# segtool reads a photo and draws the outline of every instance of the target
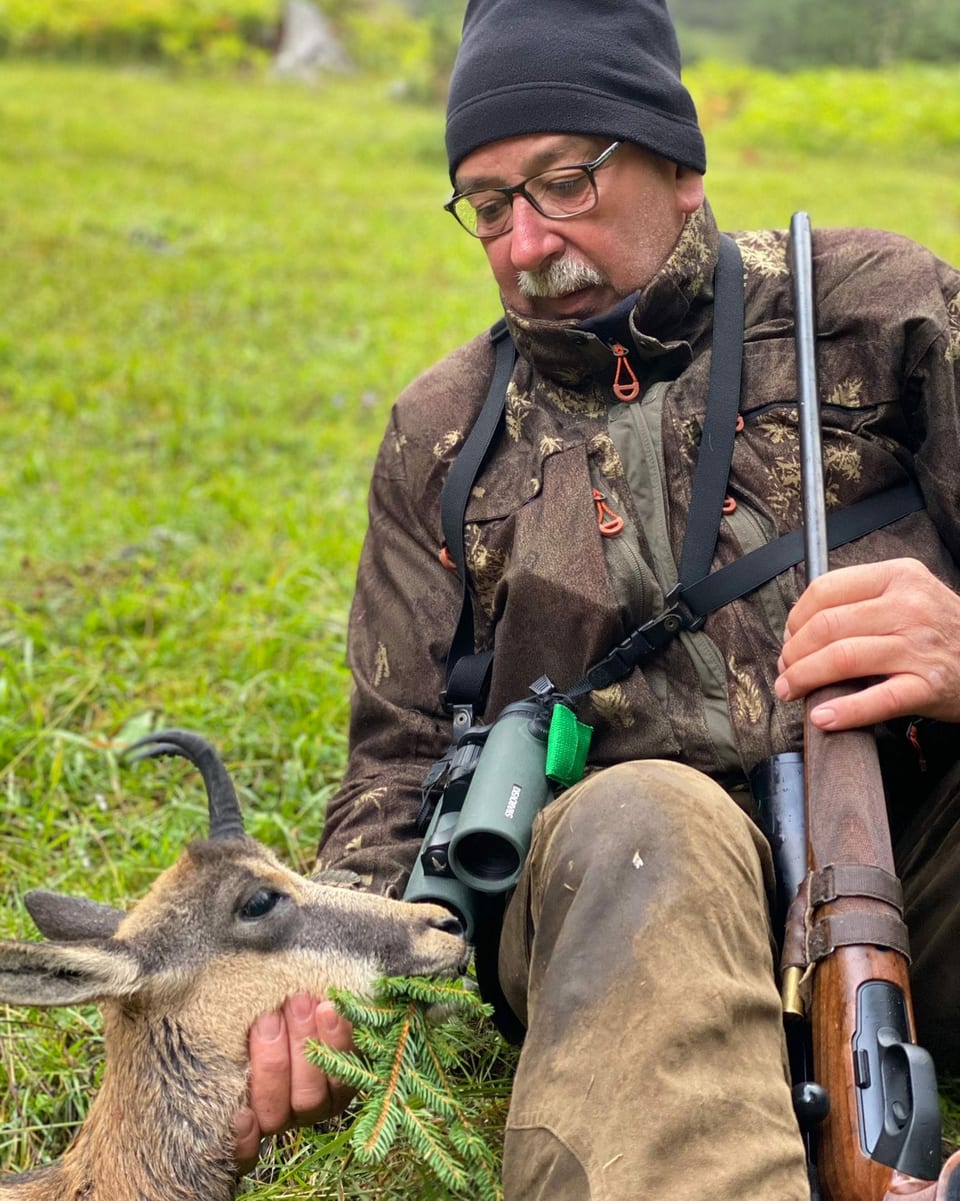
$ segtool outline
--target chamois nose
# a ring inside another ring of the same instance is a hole
[[[433,928],[462,940],[465,936],[465,926],[456,915],[449,911],[429,919],[429,925]]]

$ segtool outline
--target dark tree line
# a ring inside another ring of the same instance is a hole
[[[781,69],[821,64],[875,67],[906,59],[926,61],[955,61],[960,58],[960,0],[666,0],[681,32],[681,44],[695,46],[698,53],[710,52],[710,34],[723,39],[723,45],[754,64]],[[430,20],[449,51],[456,45],[466,0],[403,0],[411,14]]]
[[[960,58],[960,4],[955,0],[667,0],[680,28],[714,31],[735,38],[746,58],[758,64],[783,69],[805,65],[828,64],[873,67],[907,59],[926,61],[954,61]]]

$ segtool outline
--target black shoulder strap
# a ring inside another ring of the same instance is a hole
[[[744,330],[744,286],[742,260],[737,243],[727,235],[721,235],[715,277],[714,322],[707,403],[678,575],[681,589],[709,572],[719,533],[723,502],[732,460],[741,388],[742,353]]]
[[[800,563],[804,557],[803,531],[798,529],[779,537],[693,583],[683,591],[683,600],[692,613],[706,615],[759,587],[787,569]],[[827,541],[829,551],[844,545],[925,507],[924,497],[916,483],[910,480],[900,485],[893,486],[829,515],[827,521]]]
[[[460,575],[462,586],[461,611],[446,661],[446,684],[442,701],[448,708],[460,704],[472,704],[482,711],[489,683],[493,651],[474,654],[474,624],[465,559],[464,519],[470,493],[501,427],[505,410],[506,392],[516,358],[516,351],[505,322],[502,318],[491,328],[489,336],[497,351],[493,376],[480,413],[448,473],[441,497],[441,523],[446,547]]]

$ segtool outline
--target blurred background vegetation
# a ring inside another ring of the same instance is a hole
[[[323,0],[323,9],[352,66],[308,81],[278,80],[273,69],[284,12],[278,0],[0,0],[0,594],[0,937],[29,933],[22,892],[43,885],[126,906],[205,824],[196,775],[172,762],[127,769],[117,752],[132,737],[165,723],[196,727],[220,746],[236,778],[250,830],[295,865],[307,867],[345,758],[348,686],[343,647],[354,568],[366,522],[366,481],[393,397],[419,370],[496,319],[499,303],[481,251],[439,209],[450,190],[443,150],[443,95],[459,32],[461,0]],[[905,233],[960,264],[960,5],[882,0],[674,0],[687,72],[709,145],[708,192],[722,228],[784,226],[795,208],[809,208],[815,224],[879,225]],[[83,1114],[102,1067],[95,1010],[24,1014],[0,1005],[0,1171],[27,1167],[58,1154]],[[249,1189],[252,1198],[446,1198],[408,1156],[373,1174],[348,1163],[336,1135],[290,1136]],[[509,1087],[496,1037],[488,1030],[465,1052],[489,1092],[495,1128]]]
[[[956,5],[937,0],[674,0],[670,3],[688,64],[706,55],[720,54],[746,63],[780,70],[823,65],[882,67],[906,60],[947,63],[960,59],[960,13]],[[179,65],[261,63],[276,45],[280,17],[277,0],[1,0],[0,5],[0,54],[167,62]],[[379,70],[405,63],[440,91],[455,52],[463,8],[462,0],[316,0],[317,7],[329,17],[358,68]]]

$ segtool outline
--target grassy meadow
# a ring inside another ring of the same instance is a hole
[[[80,892],[119,906],[134,900],[206,823],[197,776],[169,761],[131,769],[118,762],[116,748],[155,725],[178,724],[201,730],[223,750],[238,785],[250,830],[295,865],[307,866],[344,759],[347,703],[344,639],[353,572],[365,524],[366,479],[395,393],[421,368],[497,318],[498,302],[480,249],[439,209],[448,192],[440,110],[393,101],[387,83],[348,77],[317,87],[283,84],[259,76],[211,77],[0,60],[0,718],[0,937],[22,936],[30,929],[20,898],[32,886]],[[689,74],[709,139],[708,191],[722,227],[784,226],[797,207],[809,210],[815,224],[873,225],[900,230],[960,264],[960,106],[953,72],[914,68],[893,72],[779,77],[705,63]],[[97,1015],[93,1009],[23,1013],[0,1006],[0,1170],[22,1169],[58,1154],[83,1113],[100,1070]],[[248,1190],[249,1198],[447,1197],[404,1159],[375,1174],[345,1162],[341,1135],[294,1135]],[[485,1031],[471,1048],[472,1071],[490,1095],[494,1126],[506,1095],[494,1034]]]

